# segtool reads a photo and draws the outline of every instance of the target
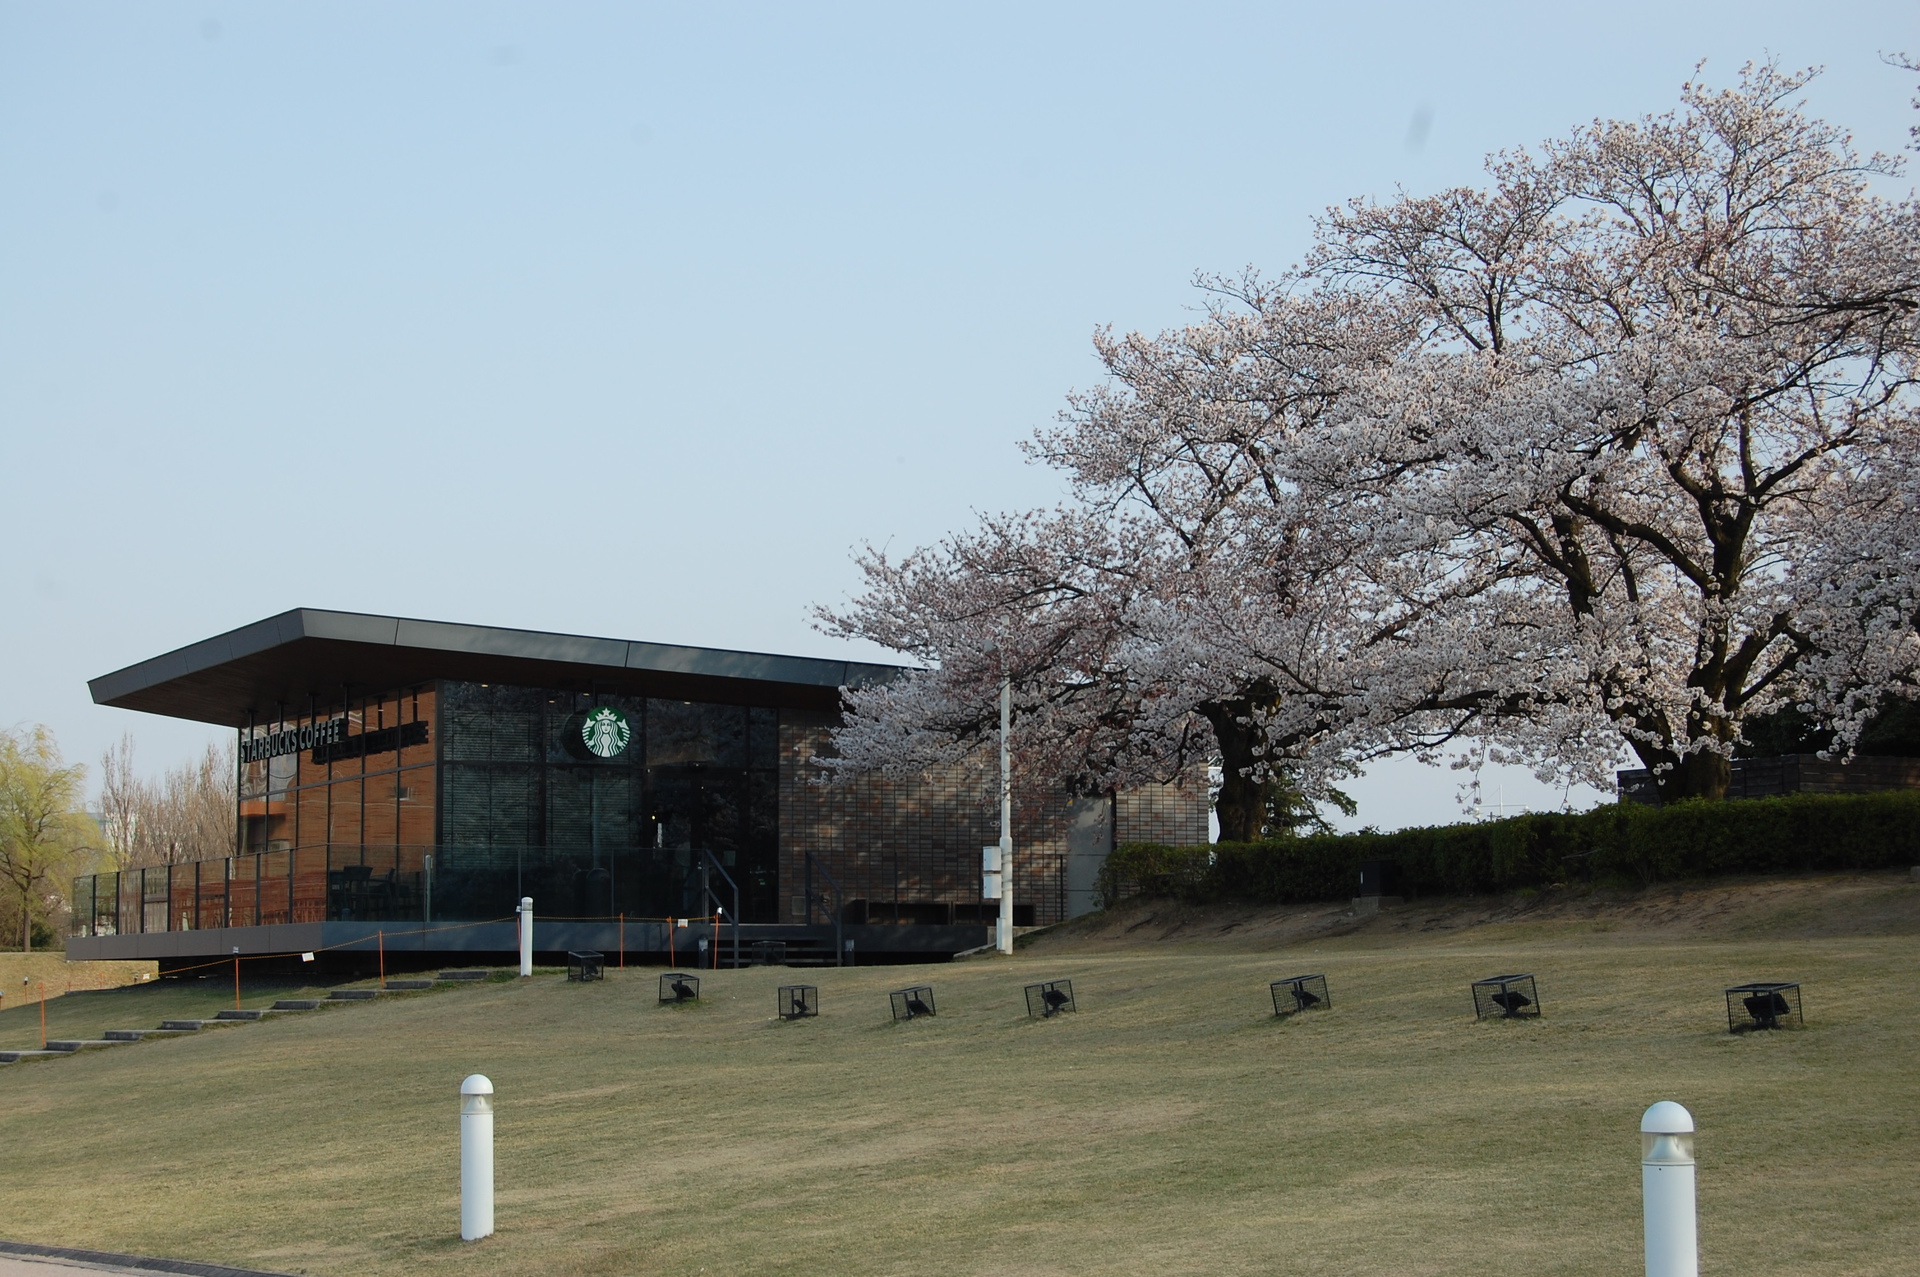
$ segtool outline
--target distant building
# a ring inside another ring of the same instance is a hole
[[[899,677],[897,667],[298,609],[92,680],[95,702],[228,726],[238,731],[237,849],[206,848],[197,862],[76,879],[70,958],[153,958],[174,969],[233,952],[366,959],[378,951],[415,964],[510,951],[517,900],[534,897],[542,952],[584,948],[681,957],[698,941],[784,944],[794,958],[851,940],[860,958],[937,958],[984,943],[998,906],[981,898],[980,847],[998,839],[997,771],[956,766],[904,782],[871,777],[832,787],[814,783],[841,711],[840,689]],[[1047,924],[1091,909],[1096,874],[1115,841],[1206,841],[1205,785],[1147,788],[1094,799],[1024,793],[1016,811],[1016,924]],[[671,925],[722,914],[725,927]]]

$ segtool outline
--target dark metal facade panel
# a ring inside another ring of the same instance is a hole
[[[359,618],[349,614],[314,613],[307,609],[295,609],[161,655],[89,681],[89,689],[96,704],[116,704],[161,686],[200,675],[306,638],[309,616],[376,621],[384,618]],[[352,628],[343,624],[334,628],[342,631]]]
[[[627,666],[632,669],[682,673],[776,683],[825,687],[862,686],[899,676],[900,667],[729,650],[697,648],[635,641],[628,644]]]
[[[89,685],[95,703],[236,727],[298,707],[312,695],[330,699],[347,687],[359,692],[382,691],[443,679],[626,693],[674,699],[835,710],[841,685],[866,685],[900,676],[902,667],[649,643],[308,609],[296,609],[93,679]]]
[[[402,642],[401,633],[405,626],[418,623],[390,617],[309,609],[298,609],[285,615],[295,623],[286,630],[282,642],[302,637],[382,645],[394,645]]]
[[[626,666],[627,641],[429,621],[399,620],[395,645],[443,653],[450,652],[509,657],[557,664],[619,668]]]

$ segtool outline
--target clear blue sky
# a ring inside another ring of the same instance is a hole
[[[1347,197],[1476,181],[1481,156],[1594,118],[1668,108],[1698,58],[1723,83],[1749,58],[1826,66],[1810,99],[1872,150],[1905,146],[1914,78],[1881,64],[1880,52],[1920,51],[1920,12],[1911,3],[1518,5],[649,5],[630,3],[3,3],[0,55],[0,724],[43,721],[85,762],[129,729],[154,768],[196,751],[210,729],[90,705],[85,679],[292,606],[307,605],[771,651],[842,652],[808,627],[808,604],[845,597],[856,542],[926,542],[986,511],[1051,502],[1055,477],[1025,465],[1014,444],[1098,374],[1087,339],[1097,324],[1158,329],[1187,317],[1194,271],[1285,265],[1303,251],[1315,211]],[[1451,818],[1456,777],[1401,764],[1356,787],[1365,821],[1386,826]],[[1554,801],[1510,778],[1508,801]]]

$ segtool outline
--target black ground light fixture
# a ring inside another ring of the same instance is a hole
[[[935,1014],[933,987],[922,985],[895,991],[890,994],[892,1017],[895,1021],[909,1020]]]
[[[1531,974],[1510,974],[1475,981],[1472,986],[1477,1020],[1492,1017],[1510,1019],[1536,1017],[1541,1015],[1535,977]]]
[[[679,1004],[698,1000],[700,980],[698,976],[686,973],[670,972],[659,976],[659,1001],[663,1004]]]
[[[777,988],[777,1006],[779,1018],[786,1020],[819,1016],[818,987],[811,985],[784,985]]]
[[[1051,1018],[1058,1013],[1076,1011],[1071,980],[1056,980],[1027,985],[1024,990],[1028,1015],[1034,1018]]]
[[[1802,1013],[1800,987],[1797,983],[1757,982],[1725,989],[1729,1031],[1735,1033],[1752,1030],[1775,1029],[1804,1024]]]
[[[572,981],[592,981],[604,979],[604,954],[594,951],[569,951],[567,955],[567,980]]]
[[[1275,1015],[1283,1017],[1303,1011],[1331,1009],[1330,995],[1324,974],[1308,974],[1289,977],[1273,982],[1270,987]]]

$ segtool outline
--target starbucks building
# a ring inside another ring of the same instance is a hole
[[[228,726],[237,733],[237,846],[200,848],[179,863],[88,875],[74,882],[70,958],[152,958],[175,970],[239,951],[357,968],[381,954],[397,965],[484,960],[513,949],[516,902],[534,899],[536,947],[554,958],[583,947],[636,959],[801,960],[931,961],[986,943],[998,903],[981,898],[980,847],[998,839],[997,773],[984,766],[955,766],[904,780],[871,777],[825,786],[818,763],[839,720],[841,691],[900,676],[898,667],[299,609],[128,667],[90,683],[96,703]],[[1022,794],[1015,813],[1015,923],[1041,926],[1093,908],[1097,869],[1115,841],[1205,841],[1205,789],[1190,784],[1075,798],[1064,793]]]

